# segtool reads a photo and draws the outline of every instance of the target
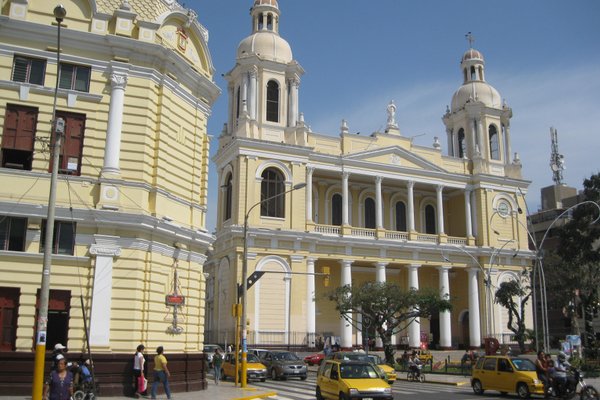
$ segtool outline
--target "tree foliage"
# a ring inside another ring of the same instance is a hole
[[[572,303],[580,306],[581,313],[584,317],[585,327],[584,344],[588,349],[597,347],[592,320],[596,305],[600,299],[599,295],[600,279],[600,224],[596,221],[599,216],[598,207],[588,203],[574,208],[570,220],[558,230],[560,240],[557,250],[557,254],[561,260],[559,267],[565,279],[560,285],[570,298],[575,299]],[[590,201],[600,205],[600,174],[595,174],[588,179],[584,180],[584,188],[582,201]]]
[[[405,329],[417,317],[430,318],[433,313],[452,309],[449,299],[442,299],[437,292],[425,290],[408,290],[400,288],[397,284],[386,282],[381,283],[373,282],[368,282],[360,286],[341,286],[328,294],[328,298],[335,303],[336,309],[346,321],[359,330],[361,325],[366,326],[373,326],[381,339],[384,347],[386,361],[389,365],[394,363],[394,349],[392,345],[392,336]]]
[[[520,351],[522,354],[526,352],[525,343],[529,338],[525,323],[525,317],[526,305],[532,293],[531,288],[525,284],[525,277],[520,280],[512,280],[501,283],[495,294],[495,302],[508,310],[508,317],[507,328],[514,333],[515,339],[519,345]]]

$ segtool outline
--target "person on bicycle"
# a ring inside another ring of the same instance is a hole
[[[413,352],[411,356],[409,357],[408,362],[409,371],[413,373],[414,377],[417,378],[419,377],[421,373],[422,363],[416,353],[417,352]]]

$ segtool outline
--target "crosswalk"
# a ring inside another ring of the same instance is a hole
[[[277,381],[268,380],[265,382],[253,382],[252,385],[263,389],[277,392],[277,396],[272,397],[272,399],[283,400],[315,400],[316,376],[310,374],[306,381],[295,380]],[[444,393],[454,393],[466,389],[451,385],[443,385],[425,382],[423,383],[414,382],[398,381],[393,384],[393,391],[396,398],[407,396],[413,396],[421,394]]]

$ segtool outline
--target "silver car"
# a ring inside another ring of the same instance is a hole
[[[294,353],[286,351],[268,351],[263,357],[261,361],[267,368],[269,374],[273,380],[282,379],[284,380],[291,377],[297,377],[303,380],[307,380],[307,368],[302,359],[301,359]]]

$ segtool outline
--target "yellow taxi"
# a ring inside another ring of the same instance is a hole
[[[251,353],[247,353],[247,380],[260,380],[261,382],[265,382],[267,377],[267,367],[261,363],[257,356]],[[228,377],[235,378],[235,353],[227,353],[224,358],[221,369],[221,376],[224,381]],[[238,356],[239,368],[241,369],[241,352]],[[241,378],[241,371],[239,377]]]
[[[503,394],[510,393],[516,393],[519,398],[527,398],[532,394],[544,395],[544,386],[537,376],[535,365],[532,361],[526,358],[497,355],[485,356],[478,359],[472,371],[471,384],[474,392],[479,395],[483,394],[485,390],[491,390],[498,391]]]
[[[341,400],[358,399],[377,399],[392,400],[393,396],[391,387],[381,376],[376,366],[371,363],[366,361],[336,360],[328,359],[323,361],[317,373],[316,392],[316,396],[317,400],[330,399]]]
[[[383,372],[387,378],[387,382],[391,385],[397,380],[397,374],[394,368],[385,363],[379,355],[373,354],[369,354],[368,356],[372,363],[378,366]]]

